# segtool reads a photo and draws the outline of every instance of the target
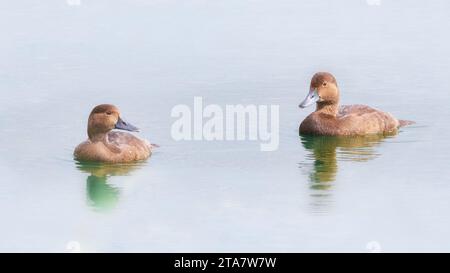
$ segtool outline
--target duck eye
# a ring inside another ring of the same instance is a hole
[[[109,111],[105,113],[108,115],[111,115],[113,113]]]
[[[323,86],[326,86],[328,84],[325,82],[323,82]]]

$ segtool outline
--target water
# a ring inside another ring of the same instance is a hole
[[[360,0],[338,3],[334,1],[146,1],[81,1],[79,6],[62,1],[0,1],[0,173],[0,251],[140,251],[240,251],[288,252],[319,251],[450,251],[450,231],[449,131],[450,41],[445,31],[450,27],[450,4],[446,1],[381,1],[379,6]],[[170,134],[172,107],[178,104],[193,105],[193,96],[202,96],[206,104],[275,104],[280,106],[280,146],[276,152],[260,152],[258,141],[233,142],[173,141]],[[312,109],[301,110],[296,107],[306,94],[312,73],[323,70],[332,72],[338,80],[344,104],[367,104],[390,112],[397,117],[417,121],[416,125],[402,129],[398,135],[385,138],[374,137],[351,139],[298,137],[298,125]],[[73,148],[86,138],[87,115],[94,105],[113,102],[120,107],[123,117],[141,128],[140,135],[161,146],[147,162],[122,166],[83,165],[73,161]]]

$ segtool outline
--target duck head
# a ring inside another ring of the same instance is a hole
[[[101,139],[110,131],[114,129],[126,130],[127,131],[137,132],[140,130],[138,128],[128,123],[121,119],[119,110],[116,106],[108,104],[103,104],[97,106],[91,111],[88,122],[88,133],[89,139],[93,141]]]
[[[339,91],[335,77],[331,73],[325,72],[319,72],[313,75],[311,80],[309,92],[305,99],[300,103],[299,107],[304,108],[316,103],[318,107],[328,105],[337,105],[339,102]]]

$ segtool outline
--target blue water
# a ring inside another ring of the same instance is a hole
[[[450,4],[446,1],[379,1],[380,5],[369,5],[372,1],[354,0],[343,3],[334,1],[200,1],[119,1],[81,0],[80,5],[62,1],[0,1],[0,220],[0,251],[72,251],[74,244],[77,251],[223,252],[386,251],[450,251],[450,171],[449,140],[450,40],[444,31],[450,28]],[[346,139],[298,137],[298,125],[313,109],[300,109],[296,106],[306,96],[311,76],[315,71],[330,71],[337,77],[343,104],[367,104],[390,112],[398,118],[417,121],[415,125],[402,129],[398,135],[385,138]],[[193,105],[194,96],[202,96],[206,104],[280,105],[280,146],[276,152],[261,152],[256,141],[174,141],[169,133],[172,124],[171,109],[178,104]],[[115,103],[126,119],[141,128],[140,136],[160,145],[147,162],[116,167],[78,164],[72,157],[74,147],[86,138],[86,123],[90,109],[100,103]]]

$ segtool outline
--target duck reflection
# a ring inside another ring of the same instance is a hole
[[[326,204],[330,204],[329,196],[330,194],[328,190],[332,187],[333,183],[336,179],[340,162],[348,161],[361,162],[365,162],[374,159],[379,155],[376,151],[376,146],[392,135],[373,135],[353,137],[331,136],[301,136],[300,138],[303,146],[309,152],[307,156],[307,164],[300,164],[300,167],[308,167],[310,183],[310,187],[313,191],[311,196],[316,198],[314,205],[321,207]]]
[[[313,161],[313,167],[310,175],[310,179],[313,183],[312,188],[325,189],[329,187],[329,183],[335,180],[338,169],[338,161],[352,161],[363,162],[371,160],[378,156],[375,149],[376,146],[389,136],[383,135],[371,135],[369,136],[350,137],[328,136],[301,136],[301,141],[306,150],[307,150],[311,153],[306,156]]]
[[[139,168],[141,165],[136,163],[132,164],[111,164],[87,162],[77,162],[77,168],[82,171],[89,174],[86,181],[86,191],[88,203],[91,206],[100,211],[108,211],[116,207],[120,197],[121,190],[120,188],[109,183],[108,178],[115,176],[127,176],[133,171]]]

